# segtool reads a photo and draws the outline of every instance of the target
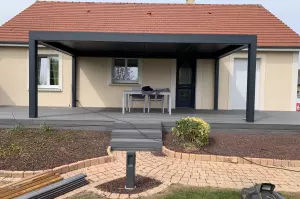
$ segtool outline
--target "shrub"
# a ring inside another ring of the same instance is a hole
[[[21,147],[17,146],[19,145],[13,144],[8,145],[10,146],[0,146],[0,158],[5,158],[10,157],[17,154],[20,154],[22,151]]]
[[[198,146],[203,146],[207,145],[209,141],[208,139],[210,131],[210,125],[206,122],[200,118],[194,117],[187,117],[180,120],[176,122],[176,127],[172,129],[172,132],[174,136],[185,142],[197,145]]]
[[[53,129],[45,122],[44,122],[40,124],[40,132],[43,133],[49,133],[53,132]]]
[[[25,128],[24,127],[22,124],[16,124],[13,128],[9,129],[10,132],[17,133],[23,132]]]

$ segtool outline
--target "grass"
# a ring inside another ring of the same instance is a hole
[[[240,199],[240,192],[239,190],[227,189],[205,188],[188,187],[176,185],[173,185],[166,191],[162,193],[144,198],[147,199]],[[72,197],[72,199],[105,199],[98,196],[97,195],[90,193],[83,193],[76,196]],[[300,193],[283,193],[283,194],[286,198],[287,199],[300,199]]]
[[[71,198],[72,199],[101,199],[101,197],[95,194],[87,192],[88,193],[81,193]]]

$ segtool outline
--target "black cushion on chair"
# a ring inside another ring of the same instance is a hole
[[[146,97],[140,94],[131,94],[130,96],[135,99],[143,99]]]
[[[158,100],[162,100],[164,97],[164,95],[149,95],[150,99],[152,100],[157,99]]]

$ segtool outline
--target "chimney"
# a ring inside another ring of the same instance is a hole
[[[195,2],[195,0],[186,0],[186,3],[189,4],[194,4]]]

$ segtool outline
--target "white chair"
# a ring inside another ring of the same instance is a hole
[[[133,109],[133,102],[142,102],[144,103],[143,110],[144,114],[145,112],[146,100],[146,96],[144,96],[141,94],[130,94],[129,97],[129,113],[131,110],[132,107]],[[134,87],[136,88],[132,88],[133,91],[141,91],[141,88],[140,88]]]
[[[164,113],[164,99],[165,99],[164,95],[158,95],[152,94],[154,95],[148,95],[148,113],[150,113],[151,106],[151,102],[160,102],[161,104],[162,109],[162,113]]]

